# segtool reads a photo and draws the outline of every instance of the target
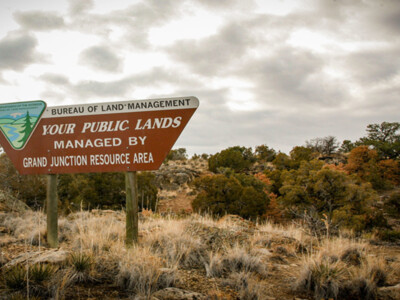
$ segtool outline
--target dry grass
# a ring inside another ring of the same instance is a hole
[[[342,299],[375,299],[379,287],[386,285],[391,277],[400,278],[400,271],[393,266],[399,265],[400,257],[390,263],[371,255],[371,248],[365,241],[344,237],[325,239],[318,239],[308,236],[299,228],[292,226],[278,226],[270,223],[254,224],[236,217],[226,217],[218,221],[208,216],[192,215],[184,219],[164,218],[150,213],[140,218],[139,231],[139,243],[135,248],[125,248],[125,212],[97,211],[93,213],[80,212],[59,218],[59,229],[60,247],[73,253],[65,264],[58,267],[51,280],[46,280],[46,286],[53,286],[45,292],[55,298],[68,298],[76,285],[87,284],[91,285],[106,284],[117,286],[123,297],[138,295],[149,298],[153,293],[166,287],[184,285],[190,288],[191,284],[180,281],[183,272],[190,272],[203,276],[205,282],[211,281],[221,289],[225,286],[229,286],[237,292],[231,295],[242,299],[262,299],[266,292],[271,296],[270,283],[265,283],[277,274],[281,274],[283,281],[288,276],[296,276],[296,280],[288,280],[287,293],[294,295],[309,295],[317,299],[325,298]],[[24,216],[3,215],[3,226],[21,243],[33,245],[43,244],[46,233],[45,215],[40,212],[27,212]],[[19,289],[26,289],[26,279],[18,289],[18,281],[21,270],[16,269],[16,293],[25,293]],[[295,281],[294,292],[290,292],[290,284]]]
[[[122,288],[132,292],[135,296],[137,294],[148,297],[153,293],[161,289],[172,286],[176,280],[176,273],[175,269],[168,268],[164,268],[164,264],[162,259],[152,254],[150,250],[145,248],[135,247],[127,251],[125,258],[120,262],[118,275],[117,275],[116,280],[117,284]]]
[[[319,250],[305,257],[302,266],[302,271],[293,287],[296,292],[304,292],[313,295],[314,299],[323,299],[327,298],[340,299],[376,299],[379,287],[384,286],[387,282],[387,278],[394,272],[385,260],[371,255],[369,247],[364,241],[359,241],[341,237],[322,240]]]
[[[307,292],[313,295],[315,300],[322,299],[337,299],[340,290],[345,282],[347,275],[346,267],[341,261],[331,262],[323,256],[321,256],[314,258],[310,258],[305,261],[302,271],[294,285],[294,291]]]
[[[237,290],[238,294],[238,298],[242,300],[255,300],[262,299],[262,286],[258,282],[256,278],[254,278],[252,274],[247,272],[241,272],[237,273],[232,273],[228,278],[224,280],[224,284],[229,286]]]
[[[46,219],[44,214],[39,211],[35,212],[31,211],[27,211],[23,216],[8,215],[5,219],[3,225],[7,227],[14,237],[25,242],[29,244],[36,245],[41,245],[45,244],[46,226]]]
[[[267,275],[267,266],[260,255],[251,254],[248,250],[238,245],[234,246],[236,247],[229,248],[219,253],[215,253],[211,252],[209,256],[209,262],[205,264],[206,271],[208,276],[213,277],[220,277],[225,274],[238,273],[244,272],[247,273],[254,273],[259,275],[265,278]]]

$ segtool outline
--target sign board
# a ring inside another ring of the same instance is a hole
[[[0,143],[20,174],[46,174],[154,170],[159,168],[193,114],[199,105],[198,99],[194,97],[181,97],[175,98],[158,99],[49,107],[42,101],[35,101],[4,104],[0,104]]]

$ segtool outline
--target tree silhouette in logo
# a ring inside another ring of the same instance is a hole
[[[33,128],[30,118],[29,111],[27,111],[27,114],[25,118],[24,123],[22,126],[23,130],[19,132],[24,134],[23,137],[17,142],[21,142],[24,144],[28,138],[32,130],[32,126]]]

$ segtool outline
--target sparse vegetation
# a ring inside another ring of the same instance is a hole
[[[61,218],[60,229],[65,236],[60,246],[70,252],[63,263],[54,264],[47,262],[33,263],[37,256],[29,256],[28,260],[22,260],[12,267],[5,266],[1,279],[6,289],[0,290],[0,295],[26,294],[28,284],[30,294],[42,297],[68,297],[84,286],[98,285],[99,292],[111,284],[115,286],[117,297],[140,296],[147,297],[167,287],[177,287],[196,288],[196,284],[192,285],[190,276],[195,276],[197,282],[204,282],[204,286],[195,290],[209,296],[216,294],[216,288],[223,297],[229,294],[240,299],[263,299],[272,293],[270,281],[285,286],[287,295],[310,295],[316,299],[326,298],[341,299],[375,299],[381,286],[392,284],[396,277],[394,270],[396,259],[391,262],[380,259],[382,248],[376,249],[364,242],[342,237],[318,238],[307,234],[299,227],[276,225],[270,223],[256,224],[234,216],[223,218],[217,221],[209,217],[193,215],[183,219],[161,218],[157,215],[144,216],[140,225],[141,242],[138,246],[128,249],[124,247],[124,220],[122,212],[82,212],[70,214],[67,219]],[[10,215],[6,226],[15,226]],[[214,280],[211,290],[207,280]],[[284,276],[292,276],[285,284]],[[292,282],[296,283],[291,291]]]
[[[295,298],[334,299],[380,299],[382,288],[390,288],[400,280],[400,256],[397,246],[400,242],[398,186],[400,179],[397,150],[398,136],[396,123],[368,126],[368,136],[355,142],[346,141],[339,150],[335,137],[320,138],[309,141],[306,146],[295,146],[288,156],[264,145],[252,149],[238,146],[226,149],[214,155],[196,155],[189,161],[184,148],[173,151],[162,173],[142,172],[139,176],[139,199],[140,207],[139,244],[129,249],[125,247],[125,212],[120,210],[124,202],[124,179],[118,174],[106,174],[66,175],[60,176],[59,187],[62,214],[59,220],[60,249],[50,250],[46,248],[46,216],[39,209],[43,202],[40,177],[30,178],[17,175],[3,153],[0,160],[1,190],[6,189],[36,210],[0,214],[0,240],[1,252],[0,299],[52,298],[57,299],[73,299],[78,295],[101,300],[106,294],[113,298],[148,298],[168,287],[175,293],[181,289],[193,290],[213,299],[291,299]],[[156,210],[156,200],[161,192],[163,203],[172,202],[179,193],[182,201],[191,201],[195,214],[185,207],[168,214]],[[17,193],[21,186],[27,186],[26,192]]]

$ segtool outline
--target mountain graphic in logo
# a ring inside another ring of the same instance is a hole
[[[22,149],[26,144],[32,134],[42,115],[46,107],[46,103],[43,101],[30,101],[28,102],[24,102],[4,104],[0,104],[0,129],[14,149]]]

